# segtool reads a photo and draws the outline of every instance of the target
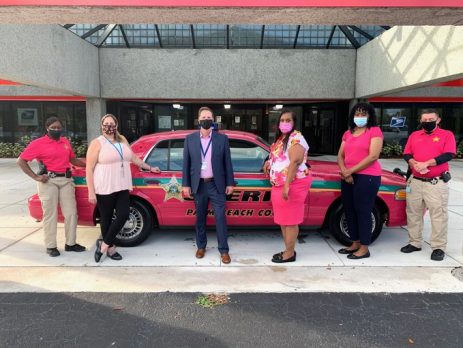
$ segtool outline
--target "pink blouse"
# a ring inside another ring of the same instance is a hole
[[[131,160],[133,153],[129,147],[126,144],[117,142],[116,143],[112,143],[103,136],[98,136],[98,140],[101,146],[98,157],[98,161],[95,167],[93,176],[94,178],[94,183],[95,193],[105,195],[124,190],[133,190],[130,166]]]
[[[356,165],[369,155],[369,151],[371,140],[372,138],[377,137],[383,138],[383,135],[379,127],[372,127],[369,129],[367,128],[364,133],[363,133],[358,136],[354,136],[348,129],[343,136],[341,140],[345,142],[344,147],[344,161],[347,169],[351,168]],[[376,160],[371,165],[364,169],[357,172],[356,174],[362,174],[376,176],[381,176],[381,164]]]

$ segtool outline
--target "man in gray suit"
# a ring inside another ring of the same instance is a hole
[[[183,195],[190,198],[194,196],[196,211],[196,243],[197,247],[196,258],[204,258],[207,243],[206,228],[207,208],[210,201],[214,210],[219,253],[221,254],[221,261],[226,264],[231,263],[227,238],[227,227],[225,213],[225,206],[226,196],[233,193],[234,180],[228,136],[212,131],[211,127],[214,120],[212,109],[205,107],[201,107],[198,112],[198,120],[201,127],[199,131],[188,135],[185,140],[183,158]]]

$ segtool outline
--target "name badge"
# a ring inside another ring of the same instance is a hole
[[[207,162],[205,161],[203,161],[201,166],[201,170],[207,170]]]

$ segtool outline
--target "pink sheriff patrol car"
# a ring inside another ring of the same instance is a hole
[[[155,229],[194,228],[195,222],[195,209],[193,201],[185,199],[182,195],[182,177],[183,147],[185,137],[193,131],[172,131],[143,136],[131,145],[134,152],[151,166],[159,166],[162,172],[157,174],[142,171],[137,167],[132,165],[133,185],[129,218],[117,237],[119,246],[136,246],[143,242]],[[279,228],[274,223],[270,198],[271,188],[268,178],[264,175],[262,167],[269,154],[269,143],[254,134],[236,131],[223,131],[229,138],[235,181],[235,192],[227,198],[226,216],[230,228]],[[336,163],[324,161],[310,160],[313,182],[305,204],[305,217],[300,229],[313,229],[328,228],[335,239],[346,246],[350,242],[347,232],[347,226],[340,195],[340,172]],[[378,237],[384,224],[388,226],[400,226],[406,224],[405,202],[405,180],[402,176],[383,170],[381,184],[373,212],[372,241]],[[79,221],[80,225],[95,226],[99,220],[99,213],[96,206],[89,204],[84,169],[74,168],[73,175],[76,186],[76,195]],[[43,218],[39,196],[35,195],[29,199],[29,208],[31,216],[39,221]],[[206,223],[212,227],[215,223],[212,208]]]

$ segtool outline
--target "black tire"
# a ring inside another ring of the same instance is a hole
[[[131,200],[130,205],[130,210],[129,217],[126,223],[123,228],[116,237],[116,245],[123,247],[133,247],[138,245],[145,241],[152,231],[152,223],[153,219],[151,218],[149,209],[142,203],[135,200]]]
[[[329,229],[332,235],[337,241],[346,246],[349,246],[353,243],[348,234],[347,222],[345,216],[343,205],[339,204],[335,210],[332,213],[329,220]],[[381,216],[379,206],[375,205],[372,212],[373,225],[371,242],[375,241],[381,233],[383,225],[383,221],[381,220]]]

